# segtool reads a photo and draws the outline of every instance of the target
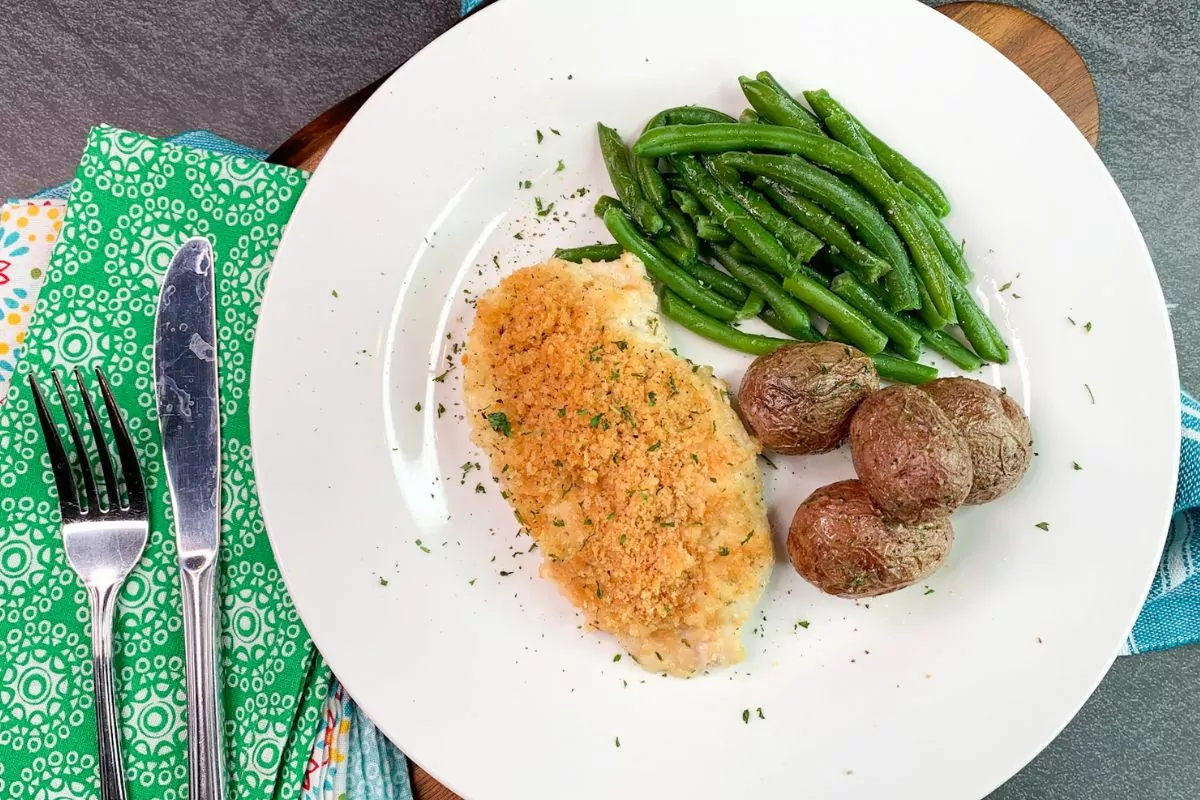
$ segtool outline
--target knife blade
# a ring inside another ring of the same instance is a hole
[[[225,788],[219,674],[219,620],[216,599],[216,578],[220,539],[221,473],[215,291],[215,258],[211,244],[201,236],[187,240],[173,256],[162,283],[156,317],[154,347],[155,388],[163,452],[174,513],[183,599],[185,646],[185,673],[188,713],[189,796],[194,800],[224,800]]]

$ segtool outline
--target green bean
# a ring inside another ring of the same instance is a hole
[[[691,217],[700,216],[706,214],[705,210],[698,200],[689,191],[678,189],[671,189],[671,196],[674,201],[684,213]]]
[[[748,295],[746,300],[738,316],[739,320],[751,319],[759,316],[764,311],[765,305],[765,300],[761,294],[752,291]]]
[[[791,254],[801,261],[807,262],[823,247],[822,242],[815,235],[791,220],[772,205],[768,199],[758,192],[745,186],[736,170],[709,157],[700,159],[721,187],[786,247]]]
[[[699,242],[697,234],[691,220],[677,206],[669,202],[660,208],[660,212],[670,225],[669,235],[673,241],[677,243],[685,249],[691,259],[696,259],[699,255]]]
[[[760,355],[771,352],[781,346],[788,343],[788,340],[742,332],[722,322],[691,307],[680,297],[671,291],[665,291],[662,296],[660,303],[663,315],[699,335],[729,348],[754,355]]]
[[[896,383],[904,383],[914,385],[920,385],[928,383],[938,377],[938,370],[934,367],[891,355],[885,352],[873,355],[872,360],[880,378]]]
[[[908,324],[919,332],[925,342],[931,349],[945,357],[957,366],[965,371],[974,371],[982,367],[983,361],[957,339],[946,331],[935,330],[927,326],[919,319],[910,316],[906,320]]]
[[[719,294],[738,303],[744,303],[749,294],[747,288],[734,278],[696,257],[689,257],[685,249],[674,240],[660,239],[654,242],[658,248],[688,274],[695,278],[703,285],[712,289]]]
[[[1002,364],[1008,362],[1008,348],[997,328],[975,302],[968,289],[956,280],[951,279],[950,286],[959,320],[960,327],[976,353],[986,360]]]
[[[788,327],[789,331],[802,331],[811,326],[808,315],[803,306],[796,302],[775,279],[753,267],[743,264],[726,250],[718,246],[711,246],[713,253],[726,270],[752,291],[761,295],[765,301]]]
[[[640,259],[649,274],[705,313],[726,322],[734,320],[740,308],[708,288],[702,286],[641,235],[627,216],[616,208],[610,208],[604,215],[604,223],[617,242]]]
[[[601,195],[596,201],[593,207],[593,213],[598,217],[603,218],[608,209],[613,208],[617,208],[623,213],[627,213],[626,209],[620,201],[609,195]]]
[[[647,200],[661,211],[666,208],[668,201],[668,189],[664,180],[658,169],[658,158],[647,158],[639,157],[633,159],[633,171],[638,184]],[[649,120],[643,130],[648,130],[667,124],[667,116],[665,110]]]
[[[763,225],[749,215],[735,199],[727,193],[705,169],[694,156],[681,156],[669,159],[691,191],[733,238],[744,245],[772,271],[784,276],[792,274],[795,270],[795,265],[787,250],[770,233]]]
[[[810,327],[803,331],[792,331],[787,325],[773,310],[768,307],[758,316],[764,323],[778,331],[800,341],[815,342],[823,341],[823,337],[815,327]]]
[[[874,283],[893,268],[890,264],[858,243],[846,228],[830,214],[776,180],[758,177],[752,185],[761,191],[783,211],[803,227],[815,234],[830,247],[846,257],[849,270],[865,281]]]
[[[620,200],[641,229],[647,234],[653,236],[663,231],[666,224],[653,205],[644,195],[633,170],[633,165],[628,151],[618,132],[600,123],[597,123],[598,136],[603,159],[607,172]]]
[[[821,114],[823,123],[833,138],[871,161],[878,163],[877,159],[856,121],[848,114],[840,110],[834,110],[827,114]],[[812,100],[806,91],[806,97],[812,105]]]
[[[663,112],[667,115],[668,122],[672,125],[692,125],[716,123],[733,123],[737,121],[732,117],[718,110],[706,107],[689,105],[670,108]]]
[[[725,124],[709,124],[686,127],[669,126],[646,132],[635,145],[635,152],[640,155],[723,152],[729,150],[771,150],[805,156],[836,172],[847,175],[864,188],[883,207],[896,230],[907,245],[915,265],[939,312],[948,317],[952,305],[947,284],[946,268],[929,233],[900,193],[893,179],[877,164],[838,142],[818,135],[780,126]]]
[[[901,318],[889,309],[856,278],[848,272],[838,275],[831,283],[831,290],[864,315],[896,345],[909,351],[919,346],[921,338],[919,333],[914,330]]]
[[[776,124],[790,126],[817,134],[823,134],[820,124],[814,116],[806,109],[766,70],[758,74],[754,80],[747,77],[739,77],[739,81],[744,93],[761,117]]]
[[[949,325],[957,322],[957,316],[953,319],[948,319],[939,313],[930,300],[928,293],[924,285],[919,282],[918,286],[921,299],[921,305],[916,313],[924,320],[927,325],[936,330],[941,330]]]
[[[863,315],[831,291],[806,276],[800,274],[784,279],[783,288],[796,297],[846,334],[858,348],[869,354],[877,353],[883,350],[888,338]]]
[[[747,108],[742,111],[738,118],[738,122],[744,124],[757,124],[761,123],[761,119],[756,111],[751,108]]]
[[[894,180],[903,184],[923,198],[926,203],[940,218],[950,213],[950,205],[944,192],[934,180],[906,158],[877,137],[847,110],[831,97],[825,89],[804,93],[805,98],[822,119],[839,112],[854,121],[858,130],[879,163]]]
[[[619,259],[624,251],[622,245],[615,244],[597,244],[567,249],[559,248],[554,251],[554,257],[573,263],[581,263],[585,260],[596,262],[611,261]]]
[[[709,215],[701,215],[694,219],[696,226],[697,236],[704,241],[725,244],[732,242],[733,238],[726,229],[721,226],[719,222]]]
[[[951,207],[945,192],[936,181],[904,156],[859,123],[872,150],[876,155],[881,165],[893,179],[911,189],[922,197],[939,218],[949,214]]]
[[[744,172],[772,178],[806,198],[813,201],[850,226],[865,243],[876,252],[884,256],[891,266],[885,277],[893,310],[916,309],[920,303],[916,282],[904,244],[874,204],[840,179],[810,164],[802,159],[731,152],[717,158]]]
[[[905,184],[898,184],[902,193],[921,219],[942,256],[945,264],[949,267],[954,276],[964,283],[970,282],[974,276],[967,262],[961,246],[932,209],[927,204],[924,199]]]

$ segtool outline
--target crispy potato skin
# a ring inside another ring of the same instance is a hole
[[[835,342],[801,343],[785,345],[774,352],[756,358],[744,375],[738,391],[738,404],[743,417],[764,446],[780,454],[795,455],[827,452],[839,447],[847,435],[854,410],[863,399],[880,387],[878,376],[870,358],[855,348]]]
[[[900,589],[926,577],[939,568],[949,554],[953,541],[953,530],[948,516],[915,525],[886,520],[859,480],[847,480],[819,488],[803,502],[794,515],[787,538],[787,549],[791,562],[799,574],[825,593],[848,598],[870,597]]]
[[[965,500],[966,504],[981,504],[997,499],[1015,488],[1030,466],[1032,455],[1032,434],[1029,419],[1016,401],[992,386],[973,379],[954,377],[938,379],[922,387],[945,414],[968,445],[973,468],[973,478],[970,491]]]
[[[949,515],[965,501],[972,487],[973,471],[969,448],[947,417],[929,395],[916,387],[896,384],[874,393],[862,402],[851,421],[850,438],[854,466],[866,492],[887,518],[910,523],[926,522]]]

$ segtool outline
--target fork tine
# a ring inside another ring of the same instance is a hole
[[[99,457],[106,490],[108,510],[119,509],[122,505],[108,444],[88,390],[84,383],[81,370],[76,366],[74,376],[84,402],[86,414]]]
[[[59,497],[60,508],[65,522],[81,515],[77,491],[69,460],[47,404],[32,371],[27,377],[34,399],[37,413],[43,432]]]
[[[132,512],[145,514],[147,507],[145,489],[141,469],[136,450],[114,399],[107,381],[100,369],[96,368],[95,373],[110,420],[110,424],[114,434],[115,443],[124,476],[128,497],[129,507]]]
[[[75,420],[73,411],[70,405],[58,372],[55,368],[52,372],[53,381],[56,387],[59,399],[67,421],[70,435],[75,447],[83,480],[89,514],[99,514],[100,510],[94,478],[90,461],[86,447]]]

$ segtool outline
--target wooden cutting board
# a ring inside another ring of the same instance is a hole
[[[937,10],[970,30],[1001,52],[1025,72],[1058,104],[1094,147],[1099,144],[1099,107],[1094,83],[1082,59],[1073,47],[1058,31],[1042,20],[1018,8],[985,2],[957,2],[941,6]],[[269,157],[270,161],[312,171],[317,167],[325,153],[352,116],[388,76],[384,76],[326,111],[292,136]],[[461,800],[414,764],[412,769],[416,800]]]

